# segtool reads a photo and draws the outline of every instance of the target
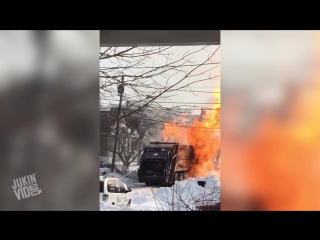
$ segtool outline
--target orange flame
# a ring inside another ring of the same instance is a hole
[[[213,95],[213,100],[214,102],[211,107],[207,110],[202,111],[200,119],[195,119],[191,121],[191,124],[182,124],[187,122],[187,116],[183,116],[178,123],[166,123],[165,128],[163,132],[163,137],[170,141],[177,141],[181,144],[186,144],[193,145],[195,157],[198,161],[198,165],[195,165],[193,170],[191,174],[194,177],[205,177],[209,174],[214,174],[218,177],[213,160],[214,160],[217,154],[217,151],[220,147],[220,90],[215,88]]]
[[[297,88],[293,93],[288,106],[283,110],[284,116],[280,117],[275,114],[265,112],[254,135],[242,142],[241,144],[235,140],[235,135],[229,134],[224,135],[228,140],[229,151],[223,153],[228,166],[224,166],[225,172],[222,182],[225,190],[234,182],[236,185],[235,189],[243,188],[243,195],[245,195],[258,205],[259,210],[320,210],[320,196],[319,192],[320,178],[320,167],[319,163],[320,155],[320,147],[319,149],[320,138],[320,74],[312,81],[306,79],[305,84],[306,88]],[[232,208],[233,203],[227,204],[223,205],[226,211]],[[233,179],[230,183],[227,179]],[[224,204],[228,199],[222,201]],[[240,201],[238,197],[236,201]]]
[[[320,137],[320,114],[318,104],[320,104],[320,84],[314,87],[313,94],[308,90],[308,98],[303,97],[294,103],[290,110],[291,112],[290,120],[284,121],[280,121],[270,116],[265,118],[261,125],[257,134],[253,139],[244,146],[244,159],[247,159],[246,167],[248,166],[247,172],[250,172],[247,177],[251,179],[248,181],[249,187],[260,200],[263,208],[267,210],[287,210],[298,209],[309,210],[320,209],[320,195],[313,191],[319,187],[319,161],[320,153],[319,149]],[[268,151],[265,150],[267,146]]]

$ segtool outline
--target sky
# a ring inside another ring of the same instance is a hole
[[[188,88],[184,88],[180,91],[167,93],[165,95],[166,97],[171,96],[166,100],[158,98],[157,102],[163,107],[171,108],[179,105],[184,108],[193,109],[195,105],[198,110],[201,107],[212,107],[207,103],[212,103],[212,93],[215,88],[220,88],[220,77],[216,77],[216,78],[204,81],[194,83],[189,86],[192,91],[203,91],[201,92],[191,92]],[[210,60],[218,63],[219,64],[203,66],[193,72],[193,74],[197,75],[184,80],[174,88],[177,88],[201,79],[209,78],[209,76],[216,76],[220,75],[220,50],[216,48],[220,46],[208,46],[205,50],[200,50],[205,47],[206,46],[174,46],[165,53],[171,53],[170,57],[170,61],[178,61],[184,54],[193,52],[199,50],[201,51],[192,54],[192,61],[198,63],[204,62],[213,52],[217,50],[214,56]],[[156,66],[165,63],[166,59],[162,56],[156,56],[146,62],[145,66]],[[183,72],[182,74],[177,74],[170,78],[167,84],[171,85],[182,79],[184,76]],[[117,66],[117,62],[112,63],[108,60],[102,60],[100,63],[100,68]],[[118,96],[111,98],[115,101],[101,99],[101,104],[104,105],[109,103],[118,104],[119,98]],[[159,84],[164,85],[167,79],[160,76],[153,79],[159,83]],[[136,95],[134,92],[127,87],[124,92],[132,97]],[[187,66],[187,67],[182,68],[188,72],[192,70],[195,66]],[[141,91],[148,92],[148,89],[144,88],[140,88]],[[175,72],[171,71],[168,75],[169,76]],[[144,99],[139,99],[139,102],[143,102]],[[200,110],[193,113],[199,114]],[[105,48],[101,48],[102,52]],[[214,67],[216,69],[209,70]]]

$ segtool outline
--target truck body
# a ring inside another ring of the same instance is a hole
[[[138,172],[139,182],[145,182],[147,186],[153,185],[157,185],[172,186],[176,180],[180,181],[184,179],[186,175],[192,168],[196,163],[194,159],[193,148],[191,145],[181,145],[177,142],[152,142],[146,146],[141,157],[140,162],[140,166]]]

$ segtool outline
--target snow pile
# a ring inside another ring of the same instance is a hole
[[[124,169],[122,172],[120,171],[119,170],[121,166],[116,166],[114,170],[114,173],[118,175],[115,176],[120,176],[120,177],[132,180],[134,182],[139,182],[138,174],[137,170],[128,170],[124,171]],[[109,174],[110,172],[111,174],[111,169],[108,167],[100,167],[100,176],[104,176]],[[131,183],[129,184],[130,186],[128,187],[131,187]],[[126,180],[124,181],[128,181],[130,180]],[[107,165],[109,164],[104,164]],[[133,169],[135,169],[134,167]]]
[[[130,171],[137,171],[139,168],[139,166],[137,165],[130,165],[129,168]]]
[[[114,172],[115,172],[122,175],[127,174],[129,172],[127,168],[122,165],[117,165],[116,163],[114,166]],[[101,176],[103,172],[104,172],[108,173],[112,171],[111,170],[112,164],[106,163],[101,163],[100,166],[100,174]]]
[[[113,205],[105,203],[106,202],[100,201],[100,211],[119,211],[121,208],[118,206]]]
[[[159,209],[156,204],[155,201],[155,193],[152,192],[156,191],[156,189],[152,189],[148,187],[144,187],[144,188],[133,189],[130,193],[131,197],[131,207],[121,207],[113,205],[110,203],[106,203],[102,201],[100,201],[100,210],[103,211],[159,211]]]
[[[150,187],[134,188],[130,194],[132,198],[131,203],[131,207],[120,207],[106,204],[102,202],[100,205],[102,211],[189,211],[195,209],[195,204],[204,201],[212,201],[216,202],[220,201],[220,182],[216,177],[212,176],[206,178],[202,178],[190,179],[179,182],[176,182],[174,186],[170,187],[152,188]],[[206,183],[205,188],[198,185],[197,181],[205,181]]]
[[[142,208],[128,207],[121,207],[106,203],[102,201],[100,201],[100,211],[154,211],[151,207],[151,209]]]
[[[106,174],[106,173],[110,173],[111,172],[110,169],[103,167],[105,168],[100,168],[100,176],[102,176]]]
[[[129,170],[128,173],[123,176],[124,177],[128,178],[134,181],[135,182],[139,182],[138,172],[137,171],[133,171]]]
[[[124,184],[126,184],[127,187],[132,188],[134,187],[134,181],[128,178],[124,177],[123,177],[119,174],[114,172],[110,172],[106,174],[106,176],[111,177],[117,178],[121,180]]]
[[[123,207],[118,210],[119,211],[155,211],[154,209],[142,208],[128,207]]]
[[[201,178],[192,179],[191,181],[197,183],[199,181],[204,181],[206,182],[205,187],[206,189],[210,189],[216,192],[220,192],[220,181],[217,177],[213,176],[209,176],[211,177]]]
[[[131,193],[132,200],[131,203],[131,208],[137,209],[138,210],[157,211],[162,210],[166,210],[168,209],[168,205],[164,203],[158,202],[156,197],[156,193],[158,189],[153,189],[149,187],[145,187],[143,188],[138,189],[134,189]]]
[[[194,210],[197,203],[206,202],[211,201],[216,202],[220,201],[220,184],[218,180],[213,176],[206,178],[189,179],[180,182],[176,182],[176,184],[170,188],[161,188],[156,192],[156,196],[158,200],[170,206],[169,209],[172,210],[181,210],[179,211],[188,210]],[[206,185],[205,188],[198,185],[197,181],[206,181]]]
[[[109,204],[102,201],[100,201],[100,211],[155,211],[152,209],[137,208],[131,207],[121,207]]]

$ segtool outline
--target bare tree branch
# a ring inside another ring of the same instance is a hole
[[[218,75],[209,74],[211,70],[219,67],[220,62],[214,61],[213,57],[219,49],[219,47],[211,51],[208,49],[212,46],[204,46],[197,49],[188,51],[178,58],[173,55],[171,47],[115,47],[101,48],[100,57],[101,66],[100,69],[100,93],[101,105],[110,109],[117,101],[118,92],[117,87],[119,84],[122,76],[124,76],[125,93],[122,95],[126,105],[120,116],[113,114],[109,115],[110,120],[108,124],[112,127],[118,121],[130,128],[126,122],[130,118],[135,114],[140,116],[143,120],[134,128],[130,130],[148,129],[144,134],[148,135],[148,130],[165,122],[165,116],[178,117],[183,113],[179,108],[182,104],[168,108],[162,107],[161,102],[166,102],[170,103],[172,97],[177,95],[178,91],[188,91],[195,94],[190,86],[195,83],[217,79]],[[141,145],[144,141],[144,136],[139,136],[136,140],[126,135],[119,137],[119,147],[116,153],[120,160],[124,165],[128,166],[138,158],[141,153],[142,149]],[[135,140],[141,149],[130,150],[128,144],[129,138]],[[204,60],[194,60],[200,53]],[[194,110],[201,106],[194,104]],[[161,100],[158,104],[156,100]],[[113,151],[112,147],[108,150]]]

